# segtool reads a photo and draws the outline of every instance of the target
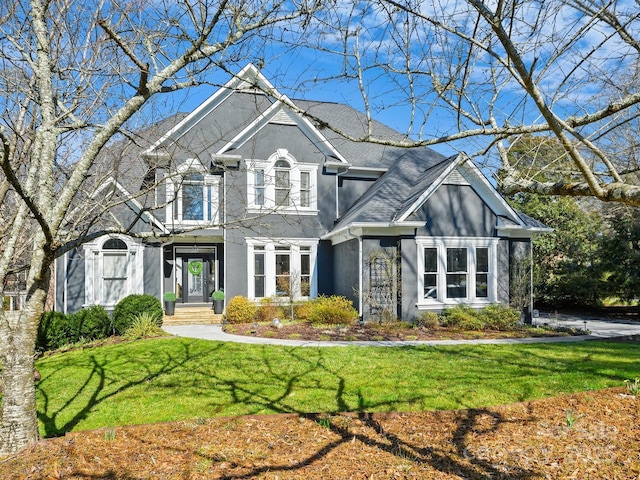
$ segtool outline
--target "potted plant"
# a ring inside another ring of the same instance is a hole
[[[219,290],[214,291],[211,295],[213,302],[213,309],[215,314],[222,314],[224,307],[224,302],[225,296],[224,291],[219,289]]]
[[[175,311],[176,295],[174,292],[166,292],[164,295],[164,299],[165,313],[168,317],[174,315]]]

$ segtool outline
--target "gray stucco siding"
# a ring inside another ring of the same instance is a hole
[[[225,271],[225,293],[226,301],[237,295],[248,296],[248,250],[245,238],[245,232],[240,229],[232,228],[227,231],[225,242],[225,258],[226,262]]]
[[[426,223],[425,227],[418,230],[418,236],[469,237],[491,237],[495,235],[496,216],[475,191],[470,186],[460,185],[442,185],[416,213],[411,216],[411,220],[424,220]]]
[[[143,266],[144,270],[143,281],[143,289],[144,293],[155,297],[162,300],[162,294],[161,290],[162,284],[161,277],[162,279],[161,270],[162,247],[158,245],[146,245],[143,254]]]
[[[416,306],[418,299],[418,277],[419,273],[417,269],[417,248],[415,238],[402,238],[400,243],[401,267],[401,278],[402,282],[401,291],[401,319],[405,321],[412,321],[418,314],[418,310]]]
[[[497,278],[497,299],[499,303],[505,304],[509,305],[510,295],[510,254],[509,250],[510,242],[506,239],[501,239],[497,246],[497,267],[498,271],[496,272]]]
[[[279,149],[285,149],[300,163],[315,163],[321,165],[324,160],[324,155],[321,153],[316,145],[317,141],[310,140],[297,126],[269,124],[262,129],[253,137],[241,147],[232,152],[243,157],[241,158],[266,160]]]
[[[334,294],[341,295],[351,300],[356,308],[358,308],[359,301],[354,289],[359,288],[359,274],[360,270],[359,265],[360,260],[359,249],[359,242],[356,238],[333,246],[333,259],[335,267],[333,274]]]
[[[338,177],[338,191],[339,215],[343,215],[350,208],[354,205],[359,198],[373,186],[375,180],[358,179]]]
[[[59,311],[66,313],[73,313],[81,310],[85,302],[85,254],[80,250],[72,250],[62,257],[58,259],[61,272],[56,272],[56,276],[61,275],[59,286],[57,294],[58,298],[56,303],[60,307]]]

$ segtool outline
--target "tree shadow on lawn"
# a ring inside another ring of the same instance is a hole
[[[164,352],[165,357],[160,365],[153,368],[145,362],[138,362],[137,366],[146,373],[133,380],[126,381],[116,389],[107,391],[108,376],[106,367],[113,361],[107,357],[103,357],[100,361],[94,354],[89,355],[89,360],[91,367],[82,385],[56,409],[49,413],[50,401],[49,396],[44,387],[47,381],[64,381],[64,378],[60,379],[53,378],[58,371],[53,372],[38,383],[37,388],[42,400],[42,406],[38,408],[37,415],[44,428],[45,437],[59,436],[73,430],[81,421],[85,420],[96,406],[136,386],[144,384],[183,367],[188,362],[192,361],[202,354],[195,356],[190,352],[190,343],[183,343],[183,352],[179,359],[169,352]],[[78,401],[88,393],[89,397],[84,404],[71,418],[61,425],[57,425],[58,416],[64,411],[71,408],[74,402]],[[215,348],[222,349],[222,343]],[[154,359],[154,364],[157,364],[157,355]],[[64,363],[62,369],[68,367]]]

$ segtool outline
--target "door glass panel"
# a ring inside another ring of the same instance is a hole
[[[203,276],[204,272],[203,263],[203,259],[194,258],[192,259],[188,259],[188,294],[190,297],[195,296],[203,296]]]

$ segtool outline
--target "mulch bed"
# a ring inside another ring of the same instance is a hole
[[[314,415],[273,415],[207,419],[72,433],[59,438],[43,440],[25,452],[0,462],[0,479],[227,479],[250,478],[277,479],[477,479],[481,478],[504,479],[637,479],[640,473],[640,399],[629,395],[623,387],[490,408],[438,412]]]
[[[487,339],[537,337],[549,337],[572,334],[585,334],[581,331],[554,331],[543,328],[535,328],[519,327],[509,331],[487,330],[480,331],[452,329],[438,326],[429,328],[412,326],[402,322],[377,323],[373,322],[364,325],[338,326],[333,327],[327,326],[321,327],[315,326],[308,322],[297,321],[295,322],[283,322],[280,328],[275,327],[272,323],[257,324],[253,323],[233,324],[226,324],[223,328],[225,332],[245,336],[257,336],[281,339],[293,339],[315,341],[421,341],[444,340]]]

